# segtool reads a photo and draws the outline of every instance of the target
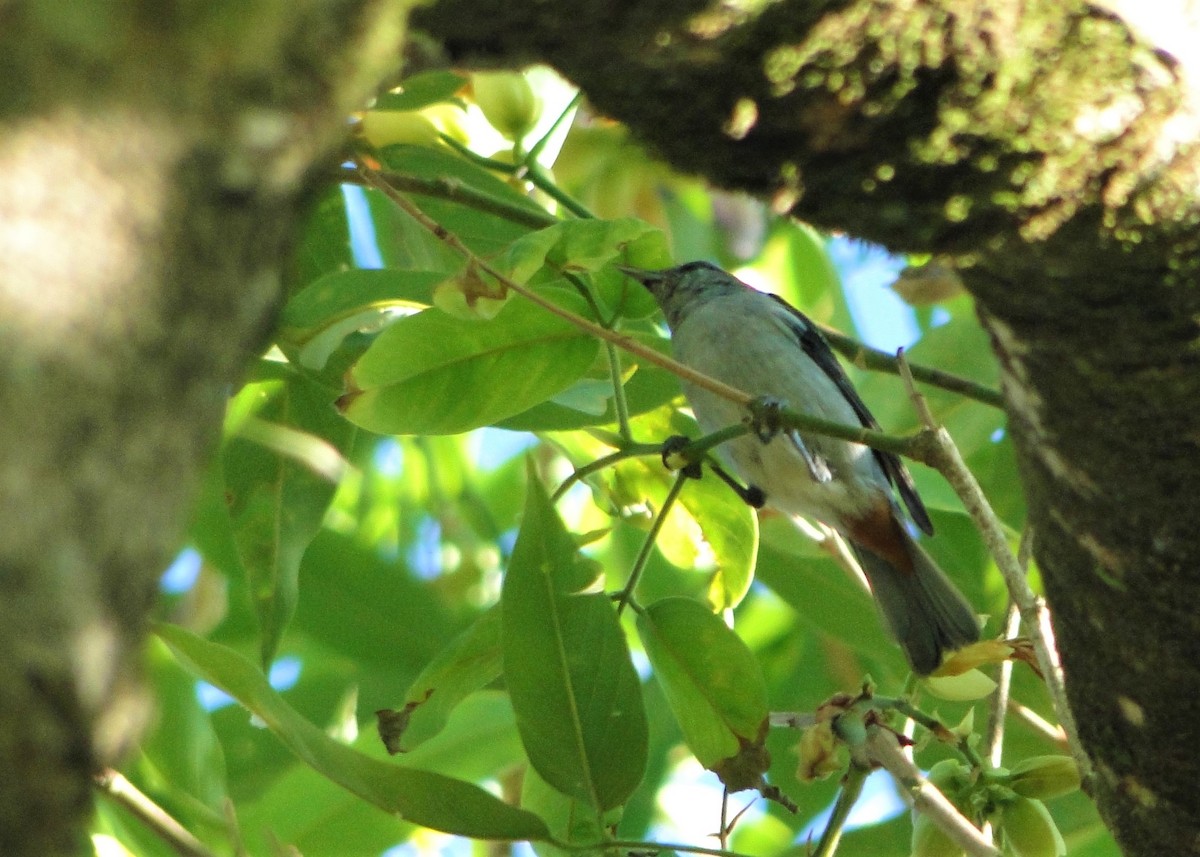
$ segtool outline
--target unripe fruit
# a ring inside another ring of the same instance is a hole
[[[1071,757],[1059,755],[1046,755],[1024,759],[1012,768],[1008,784],[1016,793],[1025,797],[1046,800],[1076,791],[1080,787],[1081,779],[1078,766]]]
[[[540,101],[524,75],[514,72],[479,72],[472,76],[474,99],[491,125],[509,139],[516,140],[528,131],[537,120],[541,109]]]
[[[999,825],[1009,848],[1016,857],[1062,857],[1066,852],[1065,844],[1045,805],[1039,800],[1019,797],[1002,806]]]
[[[917,813],[913,822],[910,853],[911,857],[963,857],[965,851],[956,843],[924,813]]]
[[[439,132],[435,125],[427,118],[418,113],[395,111],[367,111],[363,116],[361,126],[362,134],[371,145],[378,149],[391,145],[400,144],[435,145],[439,142]]]

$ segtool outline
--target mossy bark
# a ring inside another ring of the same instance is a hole
[[[21,856],[78,853],[88,813],[91,777],[134,741],[149,709],[137,684],[137,661],[158,577],[180,542],[194,487],[219,435],[226,398],[268,338],[280,295],[280,273],[295,227],[345,133],[345,117],[396,64],[405,11],[402,0],[108,3],[88,8],[33,0],[4,5],[0,20],[0,342],[0,578],[0,854]]]

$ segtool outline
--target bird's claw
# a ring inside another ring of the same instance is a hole
[[[702,474],[700,462],[691,460],[686,454],[687,448],[691,446],[692,440],[682,435],[674,435],[669,437],[663,442],[661,452],[661,459],[665,468],[672,471],[679,471],[689,478],[699,479]]]
[[[745,420],[758,439],[764,444],[768,443],[783,430],[782,413],[786,406],[782,400],[769,396],[762,396],[751,401],[747,406],[748,415]]]

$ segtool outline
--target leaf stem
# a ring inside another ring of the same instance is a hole
[[[812,857],[831,857],[836,850],[850,813],[860,796],[869,771],[868,767],[852,762],[843,778],[840,790],[829,820],[816,847],[812,853]]]
[[[133,814],[176,853],[184,857],[214,857],[214,853],[173,817],[151,799],[120,773],[107,767],[95,776],[96,787],[109,798]]]
[[[537,159],[545,148],[549,141],[559,128],[573,113],[582,102],[583,94],[580,90],[574,96],[539,140],[529,149],[528,158]]]
[[[609,366],[609,370],[613,388],[613,404],[618,423],[618,432],[623,439],[628,442],[632,441],[632,435],[629,412],[623,383],[620,356],[614,344],[606,341],[604,345]]]
[[[689,477],[681,471],[677,476],[651,526],[635,561],[625,586],[617,596],[617,614],[621,614],[629,602],[643,572],[651,551],[664,524],[667,516],[674,504],[683,486]]]

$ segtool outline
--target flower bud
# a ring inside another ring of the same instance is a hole
[[[832,773],[839,771],[843,766],[839,758],[839,743],[828,720],[814,724],[803,732],[797,750],[800,760],[797,772],[797,778],[804,782],[809,782],[822,779]]]
[[[1049,799],[1076,791],[1080,787],[1081,779],[1079,769],[1075,761],[1071,757],[1060,755],[1046,755],[1024,759],[1012,767],[1008,784],[1019,795],[1042,800]]]
[[[971,669],[960,674],[939,676],[935,675],[927,677],[924,681],[925,688],[933,695],[949,701],[972,701],[984,698],[991,694],[996,686],[995,681],[977,669]]]
[[[957,804],[956,798],[971,783],[971,769],[964,763],[956,759],[943,759],[933,765],[925,776],[926,780],[944,794],[948,799]]]

